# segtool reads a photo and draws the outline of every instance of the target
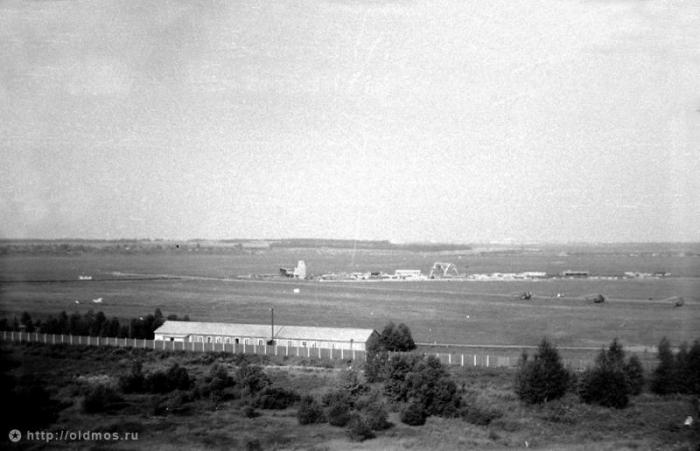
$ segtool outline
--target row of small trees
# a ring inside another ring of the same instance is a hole
[[[0,330],[22,331],[31,333],[35,332],[55,334],[146,339],[154,339],[153,331],[163,324],[165,320],[179,320],[178,316],[173,314],[165,317],[158,307],[153,314],[125,321],[114,317],[110,319],[101,311],[96,312],[90,310],[83,314],[75,312],[70,315],[63,311],[56,316],[50,315],[44,320],[34,320],[28,312],[23,312],[19,319],[15,317],[11,323],[6,318],[0,319]],[[186,315],[180,320],[189,321],[189,317]]]
[[[628,405],[630,396],[641,394],[646,382],[642,365],[636,354],[626,358],[622,345],[615,339],[607,349],[602,349],[596,359],[594,365],[578,375],[564,367],[557,349],[547,339],[543,339],[532,359],[525,352],[521,359],[515,381],[515,391],[519,398],[528,404],[537,404],[560,398],[569,391],[577,393],[581,402],[617,408],[623,408]],[[685,342],[674,356],[669,342],[664,338],[659,345],[658,352],[659,364],[652,374],[649,383],[651,391],[658,394],[681,393],[700,394],[700,342],[696,341],[690,349]]]

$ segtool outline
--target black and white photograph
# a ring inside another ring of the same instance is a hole
[[[427,450],[700,451],[700,3],[696,0],[286,0],[0,0],[0,385],[1,449],[325,451],[364,450]]]

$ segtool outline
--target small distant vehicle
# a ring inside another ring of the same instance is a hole
[[[684,299],[681,297],[680,297],[676,299],[674,303],[674,307],[680,307],[684,305]]]
[[[523,300],[531,300],[532,298],[532,292],[524,292],[520,294],[520,299]]]
[[[603,303],[607,300],[605,298],[602,294],[598,294],[590,298],[595,303]]]

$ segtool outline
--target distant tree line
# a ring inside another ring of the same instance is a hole
[[[155,330],[163,324],[165,320],[176,320],[189,321],[189,315],[180,318],[175,314],[164,316],[158,307],[153,314],[127,320],[121,320],[115,317],[109,318],[101,311],[96,312],[90,310],[83,314],[76,312],[69,315],[64,311],[60,312],[57,316],[50,315],[42,321],[41,319],[34,320],[28,312],[23,312],[19,319],[15,316],[11,323],[7,318],[0,319],[0,330],[14,331],[33,332],[82,336],[153,339]]]
[[[668,340],[663,337],[658,348],[658,356],[659,362],[649,378],[645,377],[644,370],[638,357],[634,355],[627,357],[620,343],[615,338],[606,350],[602,348],[593,365],[579,375],[564,367],[556,347],[544,338],[532,360],[525,352],[521,359],[515,381],[515,392],[522,401],[528,404],[540,404],[563,397],[568,392],[575,392],[581,402],[620,409],[628,406],[631,397],[641,394],[647,385],[651,392],[659,395],[676,394],[700,395],[700,342],[696,340],[690,348],[685,342],[680,347],[675,356]]]

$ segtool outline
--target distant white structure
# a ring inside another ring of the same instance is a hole
[[[86,275],[81,275],[77,278],[82,281],[87,281],[92,280],[92,276]]]
[[[307,270],[305,262],[303,260],[299,260],[297,265],[294,269],[294,270],[293,274],[295,278],[302,279],[306,279],[307,277]]]
[[[426,278],[421,272],[420,270],[406,269],[397,269],[394,274],[394,278],[401,280],[422,280]]]
[[[273,340],[277,346],[301,347],[354,350],[365,351],[367,342],[371,336],[379,334],[372,329],[336,328],[297,326],[248,324],[178,321],[168,320],[160,327],[154,331],[155,340],[183,342],[198,342],[253,345],[262,346]]]
[[[102,297],[98,297],[100,298],[96,298],[91,301],[94,303],[102,303],[103,299]]]
[[[300,279],[306,279],[308,275],[307,270],[306,264],[303,260],[299,260],[297,266],[294,268],[285,268],[283,267],[279,268],[280,275],[286,277]]]
[[[442,278],[459,277],[458,271],[455,265],[451,263],[447,262],[435,262],[432,267],[428,277],[431,279]]]

